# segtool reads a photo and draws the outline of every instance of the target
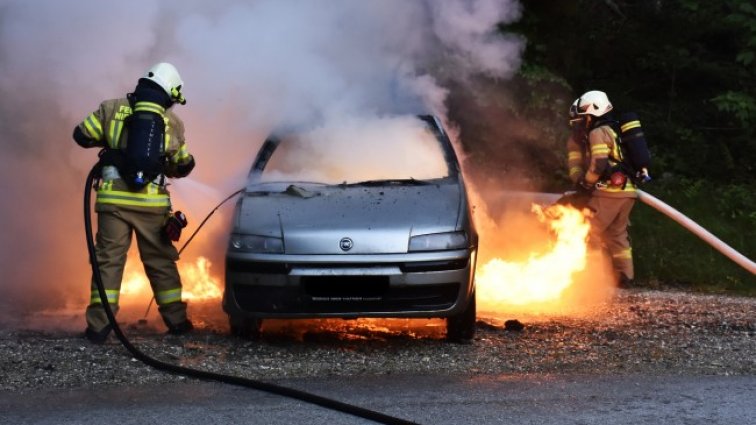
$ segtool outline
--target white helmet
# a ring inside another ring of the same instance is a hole
[[[574,118],[578,116],[591,115],[597,117],[603,116],[614,108],[604,92],[595,90],[584,93],[582,96],[575,100],[570,109],[570,118]]]
[[[175,101],[181,104],[186,102],[181,91],[183,84],[183,82],[176,68],[172,64],[164,62],[156,64],[149,68],[144,77],[145,78],[156,83]]]

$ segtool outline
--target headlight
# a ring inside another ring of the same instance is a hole
[[[454,232],[430,234],[414,236],[410,238],[409,247],[409,251],[435,251],[442,250],[463,249],[468,247],[466,232],[460,231],[458,232]]]
[[[283,240],[279,238],[259,236],[257,235],[248,235],[232,234],[230,241],[230,248],[235,251],[261,253],[284,253]]]

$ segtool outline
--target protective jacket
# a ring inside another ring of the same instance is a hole
[[[152,103],[147,106],[138,103],[135,108],[148,107],[162,115],[165,124],[164,153],[166,158],[165,175],[157,178],[138,191],[131,190],[121,178],[115,166],[107,165],[103,168],[101,184],[97,191],[96,208],[97,212],[113,210],[112,206],[116,206],[149,212],[163,213],[171,207],[169,194],[165,186],[165,177],[185,177],[193,167],[194,159],[187,149],[184,137],[184,125],[180,118],[171,111]],[[127,98],[103,101],[97,110],[93,112],[77,126],[89,142],[89,147],[101,147],[113,149],[125,149],[128,130],[125,122],[132,113],[132,106]]]
[[[592,196],[627,198],[637,198],[636,186],[628,179],[627,183],[622,186],[612,185],[610,178],[611,170],[623,159],[616,132],[608,125],[599,125],[589,130],[587,135],[572,134],[567,144],[569,177],[575,184],[582,180],[588,185],[596,187]]]
[[[584,182],[586,186],[595,187],[586,206],[594,212],[588,217],[591,224],[589,240],[593,246],[603,245],[611,256],[613,266],[620,279],[633,279],[634,275],[632,252],[627,230],[630,213],[637,197],[637,189],[629,178],[623,186],[612,185],[610,177],[611,173],[622,159],[622,155],[616,132],[608,125],[598,124],[586,133],[575,132],[567,142],[569,175],[573,183]]]

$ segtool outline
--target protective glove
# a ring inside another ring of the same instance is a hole
[[[186,218],[185,214],[180,211],[175,212],[167,217],[162,230],[163,236],[166,240],[175,241],[179,241],[182,229],[187,226],[188,222]]]
[[[182,164],[176,165],[176,177],[180,177],[179,178],[188,176],[194,168],[196,164],[193,156],[190,156],[189,160]]]
[[[556,203],[562,205],[570,206],[576,209],[581,210],[587,207],[588,201],[590,200],[590,196],[576,192],[569,192],[559,198]]]
[[[568,205],[579,210],[586,208],[591,196],[591,192],[593,191],[593,187],[584,182],[584,180],[580,180],[580,182],[575,185],[574,191],[568,192],[559,199],[556,203],[563,205]]]

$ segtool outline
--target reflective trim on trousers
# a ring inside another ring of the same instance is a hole
[[[114,290],[106,289],[105,291],[109,304],[118,304],[120,290]],[[91,295],[90,304],[101,304],[100,294],[98,290],[95,289],[91,291]]]
[[[155,294],[155,298],[158,305],[164,305],[172,303],[179,302],[182,300],[182,288],[169,289],[171,290],[160,291]]]
[[[612,254],[612,258],[620,260],[625,259],[632,259],[632,250],[633,249],[629,248]]]

